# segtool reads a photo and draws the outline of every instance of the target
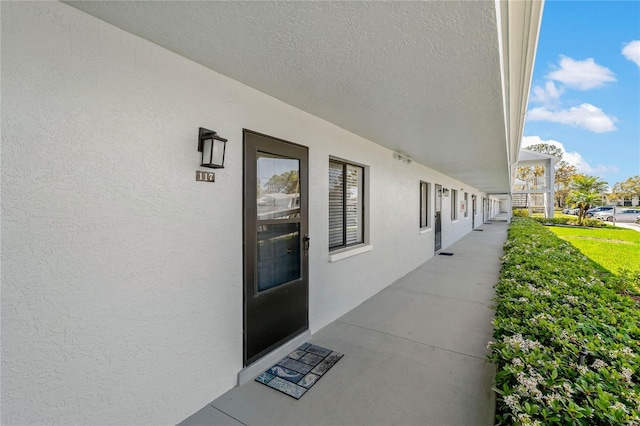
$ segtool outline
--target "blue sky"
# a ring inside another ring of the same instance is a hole
[[[549,143],[559,146],[566,152],[563,159],[577,166],[579,172],[603,178],[610,186],[640,173],[640,1],[567,1],[547,0],[545,3],[522,147],[537,143]]]

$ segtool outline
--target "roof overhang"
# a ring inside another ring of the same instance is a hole
[[[226,2],[68,1],[70,5],[227,76],[388,148],[409,156],[415,161],[490,193],[506,193],[510,187],[510,166],[517,160],[523,128],[543,3],[532,0],[512,1],[489,0],[485,1],[429,1],[417,2],[337,1],[329,2],[285,1]]]
[[[555,166],[555,164],[562,160],[561,158],[550,154],[547,154],[525,149],[521,149],[518,161],[515,165],[520,166],[540,165],[550,163],[551,167]]]

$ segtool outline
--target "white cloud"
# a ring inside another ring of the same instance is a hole
[[[563,150],[564,154],[562,159],[570,164],[575,166],[578,172],[588,175],[596,175],[601,176],[606,173],[615,173],[619,172],[618,167],[601,165],[591,166],[578,151],[568,152],[561,142],[554,140],[544,140],[538,136],[523,136],[521,147],[525,148],[532,145],[544,143],[555,146]]]
[[[527,119],[533,121],[549,121],[583,128],[596,133],[603,133],[617,130],[615,124],[617,119],[604,113],[601,109],[589,103],[585,103],[565,109],[561,109],[561,98],[567,88],[586,90],[600,86],[609,81],[616,81],[613,72],[607,68],[597,64],[590,58],[583,61],[576,60],[562,55],[559,62],[559,68],[547,75],[544,87],[540,86],[534,86],[530,101],[542,103],[542,106],[530,109],[527,115]]]
[[[547,75],[548,79],[554,80],[562,83],[568,87],[580,90],[589,90],[600,86],[607,82],[616,81],[614,73],[606,67],[596,64],[592,57],[583,61],[575,60],[571,58],[562,56],[560,62],[560,69],[552,72]]]
[[[634,40],[627,44],[623,49],[621,53],[629,60],[633,62],[640,67],[640,40]]]
[[[544,107],[539,107],[528,110],[527,119],[533,121],[548,121],[571,125],[575,127],[581,127],[596,133],[602,133],[617,130],[614,124],[617,119],[607,115],[599,108],[587,103],[584,103],[577,107],[572,107],[567,110],[551,110]]]
[[[533,88],[533,95],[531,100],[535,102],[542,102],[546,104],[556,103],[565,90],[561,87],[557,88],[553,81],[549,80],[545,83],[545,87],[537,86]]]

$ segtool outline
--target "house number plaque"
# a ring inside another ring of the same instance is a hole
[[[196,181],[211,182],[215,182],[215,173],[213,172],[200,171],[196,171]]]

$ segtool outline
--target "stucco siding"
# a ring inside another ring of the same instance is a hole
[[[483,193],[423,166],[395,161],[391,151],[58,2],[2,2],[2,424],[175,424],[233,386],[242,364],[242,133],[243,127],[309,147],[310,205],[310,328],[313,333],[433,256],[433,232],[418,233],[419,180],[469,192],[469,212],[472,194],[478,194],[478,217]],[[328,158],[332,155],[369,166],[369,232],[372,251],[330,264],[328,240]],[[217,170],[215,184],[194,181],[199,159],[196,142],[198,127],[209,127],[228,139],[225,168]],[[450,245],[471,230],[471,217],[451,223],[448,198],[443,199],[443,248]]]

